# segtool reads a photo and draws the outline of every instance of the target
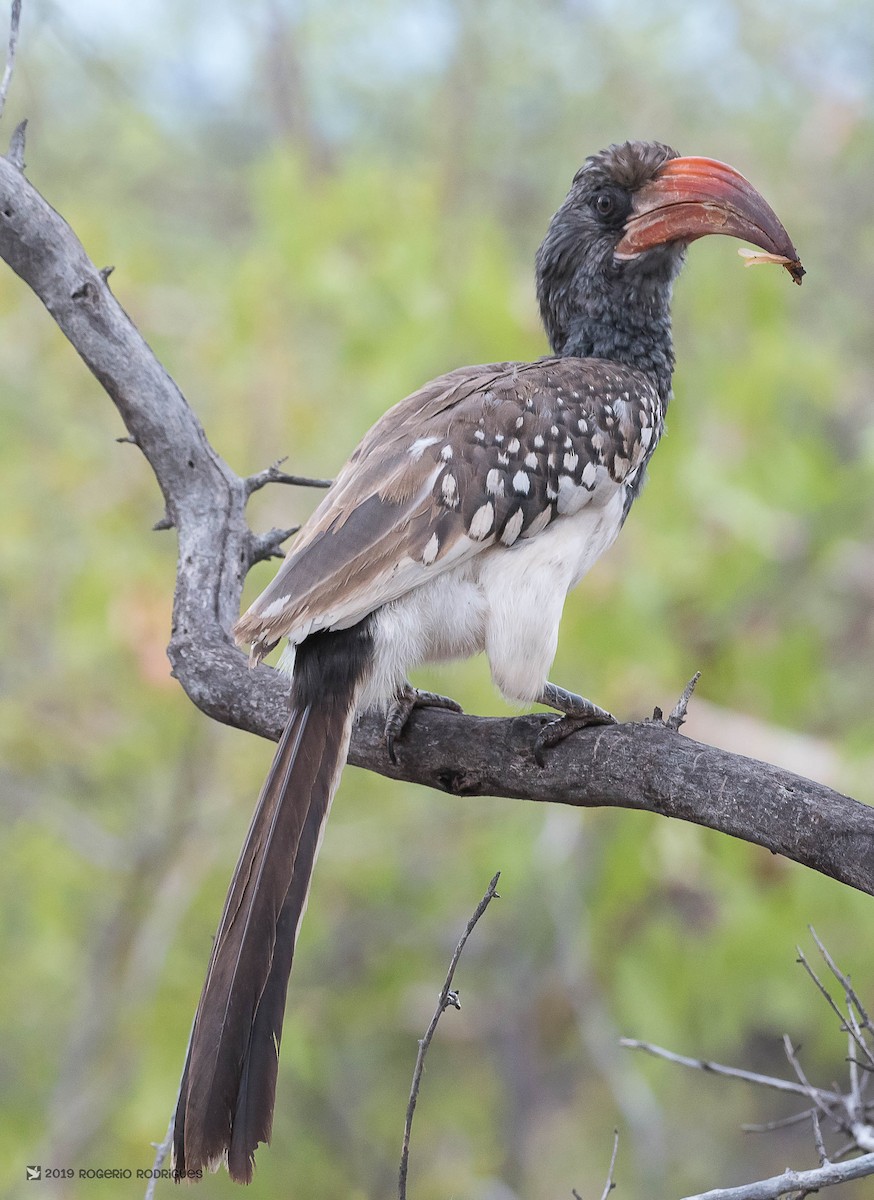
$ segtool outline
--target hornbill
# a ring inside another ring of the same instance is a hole
[[[355,712],[378,705],[387,713],[386,736],[391,755],[413,705],[453,703],[414,689],[406,680],[411,666],[486,652],[495,685],[513,703],[542,703],[564,714],[541,733],[538,753],[581,726],[614,721],[607,711],[548,682],[565,596],[618,535],[664,428],[674,363],[670,310],[672,289],[690,241],[717,232],[751,241],[800,281],[803,270],[787,233],[761,195],[733,168],[708,158],[684,157],[660,143],[626,142],[587,158],[550,225],[535,262],[538,302],[553,354],[533,362],[506,362],[455,369],[435,379],[390,409],[364,437],[297,538],[276,577],[238,622],[235,634],[257,663],[284,637],[289,642],[283,663],[292,675],[290,712],[227,896],[195,1020],[175,1118],[174,1167],[179,1175],[226,1163],[233,1180],[251,1181],[256,1145],[270,1139],[282,1021],[294,948],[328,811],[345,761]]]

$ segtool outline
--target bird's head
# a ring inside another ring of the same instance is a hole
[[[747,240],[784,264],[798,283],[804,273],[792,242],[773,210],[754,187],[730,166],[707,158],[681,157],[667,145],[653,142],[628,142],[611,147],[587,159],[575,176],[569,194],[554,217],[537,257],[538,297],[546,329],[556,353],[601,353],[610,358],[609,347],[598,349],[598,325],[612,325],[622,341],[622,325],[635,326],[669,307],[671,286],[682,265],[688,243],[705,235],[719,233]]]

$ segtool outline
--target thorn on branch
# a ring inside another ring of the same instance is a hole
[[[115,441],[119,444],[130,444],[136,446],[140,445],[137,440],[133,435],[124,435],[116,438]]]
[[[153,531],[164,531],[174,528],[175,523],[173,519],[169,514],[165,512],[164,516],[155,523],[152,527]]]
[[[680,698],[665,723],[667,728],[678,731],[686,719],[688,703],[701,676],[701,672],[697,670],[687,684]]]
[[[104,283],[106,284],[110,276],[115,270],[115,265],[107,265],[99,270],[99,274]]]
[[[247,497],[271,483],[277,483],[296,486],[320,488],[326,488],[331,486],[332,480],[314,478],[289,474],[280,470],[281,464],[287,461],[287,456],[280,459],[264,470],[248,477],[243,480],[244,491]]]
[[[26,137],[27,119],[23,119],[16,127],[11,138],[7,158],[12,165],[22,173],[25,168],[25,162],[24,158]]]

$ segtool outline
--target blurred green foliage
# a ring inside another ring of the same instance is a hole
[[[631,717],[671,704],[695,668],[715,719],[741,711],[758,731],[749,753],[766,754],[782,726],[829,753],[830,780],[871,802],[874,621],[872,354],[872,12],[862,3],[659,5],[547,3],[309,5],[247,4],[146,5],[121,33],[100,6],[29,4],[6,124],[31,115],[30,176],[71,223],[96,263],[115,262],[114,290],[198,411],[214,444],[242,474],[288,454],[293,471],[329,476],[379,412],[429,377],[458,364],[543,354],[530,275],[535,246],[582,157],[611,140],[647,135],[731,161],[760,184],[790,228],[810,273],[800,293],[778,270],[742,271],[729,241],[695,245],[675,299],[676,397],[648,485],[617,545],[569,601],[554,678]],[[496,868],[502,897],[479,925],[457,975],[465,1007],[444,1017],[428,1061],[411,1156],[410,1195],[498,1200],[600,1194],[615,1125],[621,1127],[617,1195],[657,1200],[815,1162],[806,1129],[741,1140],[738,1124],[787,1113],[785,1104],[617,1050],[620,1034],[780,1074],[779,1034],[802,1041],[809,1075],[827,1082],[843,1073],[843,1039],[792,961],[811,921],[864,995],[874,997],[868,898],[720,835],[630,812],[552,812],[512,801],[452,799],[349,770],[331,818],[290,990],[272,1150],[261,1150],[252,1196],[391,1196],[412,1064],[457,936]],[[170,677],[165,655],[175,565],[172,534],[148,532],[161,513],[158,489],[107,400],[26,288],[0,271],[0,595],[0,772],[5,868],[0,877],[0,1189],[25,1196],[24,1165],[147,1168],[167,1122],[213,928],[271,748],[198,715]],[[481,661],[421,675],[477,712],[503,712]],[[252,500],[254,526],[293,524],[318,497],[275,488]],[[140,1196],[144,1184],[45,1181],[40,1196]],[[221,1175],[201,1188],[211,1198],[234,1193]],[[247,585],[251,595],[271,576],[261,565]]]

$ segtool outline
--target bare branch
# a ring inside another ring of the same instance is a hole
[[[853,1006],[858,1013],[863,1027],[874,1034],[874,1028],[866,1010],[852,986],[850,979],[838,968],[827,949],[819,938],[813,926],[808,926],[811,935],[824,960],[832,973],[841,984],[845,992],[849,1004]]]
[[[6,64],[0,85],[0,119],[2,117],[14,70],[17,49],[21,10],[21,0],[12,0]],[[17,136],[21,127],[15,131]],[[22,134],[22,149],[23,147],[23,132]]]
[[[806,1096],[813,1106],[782,1120],[744,1128],[758,1132],[786,1127],[810,1119],[820,1167],[818,1171],[800,1172],[788,1170],[783,1175],[736,1188],[717,1189],[686,1200],[769,1200],[793,1192],[798,1200],[828,1186],[874,1173],[874,1129],[867,1118],[874,1105],[866,1105],[862,1092],[867,1075],[860,1084],[858,1071],[850,1065],[850,1090],[846,1093],[816,1087],[808,1080],[788,1035],[783,1038],[785,1053],[797,1077],[797,1082],[759,1075],[703,1060],[690,1059],[647,1043],[623,1039],[622,1044],[641,1049],[672,1062],[729,1077],[740,1078],[757,1085]],[[848,979],[837,967],[820,941],[816,939],[819,948],[834,975],[845,987],[850,1018],[846,1018],[798,949],[799,959],[820,993],[840,1020],[841,1029],[849,1034],[851,1051],[857,1040],[867,1049],[863,1033],[853,1019],[853,1007],[864,1014],[864,1008],[852,990]],[[832,1128],[850,1136],[853,1140],[830,1158],[826,1151],[821,1118]],[[861,1156],[836,1166],[845,1155],[858,1150]]]
[[[816,1109],[810,1108],[793,1114],[788,1117],[762,1123],[742,1124],[741,1128],[743,1132],[756,1133],[766,1133],[788,1128],[809,1120],[815,1113]]]
[[[610,1193],[616,1186],[613,1178],[619,1143],[619,1132],[617,1128],[614,1132],[614,1140],[607,1178],[604,1189],[602,1193],[601,1200],[607,1200]]]
[[[286,458],[282,458],[261,472],[247,477],[243,481],[246,492],[250,495],[271,483],[317,488],[328,488],[333,480],[287,474],[279,469]]]
[[[619,1139],[619,1132],[617,1128],[614,1132],[614,1138],[612,1152],[605,1186],[601,1196],[601,1200],[606,1200],[616,1185],[613,1178],[618,1149]],[[582,1198],[576,1189],[572,1189],[572,1194],[573,1200],[582,1200]]]
[[[475,926],[492,900],[498,897],[496,889],[501,872],[497,872],[492,879],[485,894],[469,920],[466,928],[453,953],[444,984],[438,999],[438,1004],[424,1037],[418,1042],[418,1050],[406,1115],[399,1172],[398,1200],[406,1200],[406,1185],[408,1169],[411,1128],[419,1093],[424,1064],[424,1060],[442,1014],[450,1006],[460,1009],[460,1001],[457,993],[451,990],[451,986],[455,970],[466,943]]]
[[[819,1117],[817,1111],[813,1110],[810,1115],[812,1124],[814,1141],[820,1165],[823,1166],[827,1165],[830,1161],[826,1152]]]
[[[683,1198],[686,1200],[776,1200],[793,1192],[813,1192],[874,1174],[874,1154],[867,1154],[844,1163],[833,1163],[808,1171],[787,1170],[781,1175],[747,1185],[723,1189],[716,1189]]]
[[[706,1060],[689,1058],[649,1043],[633,1039],[623,1038],[619,1043],[624,1047],[642,1050],[652,1055],[674,1063],[720,1076],[742,1080],[760,1086],[810,1098],[810,1085],[760,1074]],[[843,1098],[841,1093],[817,1088],[819,1099],[841,1105]]]
[[[844,1014],[808,962],[802,950],[798,946],[797,951],[799,964],[803,967],[831,1009],[839,1017],[841,1030],[848,1034],[869,1061],[874,1065],[874,1055],[863,1038],[854,1029],[848,1017]]]
[[[784,1052],[800,1083],[815,1107],[829,1117],[833,1116],[833,1110],[823,1097],[821,1090],[812,1086],[807,1078],[799,1061],[796,1052],[788,1035],[783,1035]],[[815,1125],[815,1130],[818,1130],[817,1117],[815,1110],[812,1115]]]
[[[299,530],[299,525],[284,529],[274,528],[260,535],[251,534],[248,543],[251,563],[270,559],[275,557],[283,558],[282,543]]]

